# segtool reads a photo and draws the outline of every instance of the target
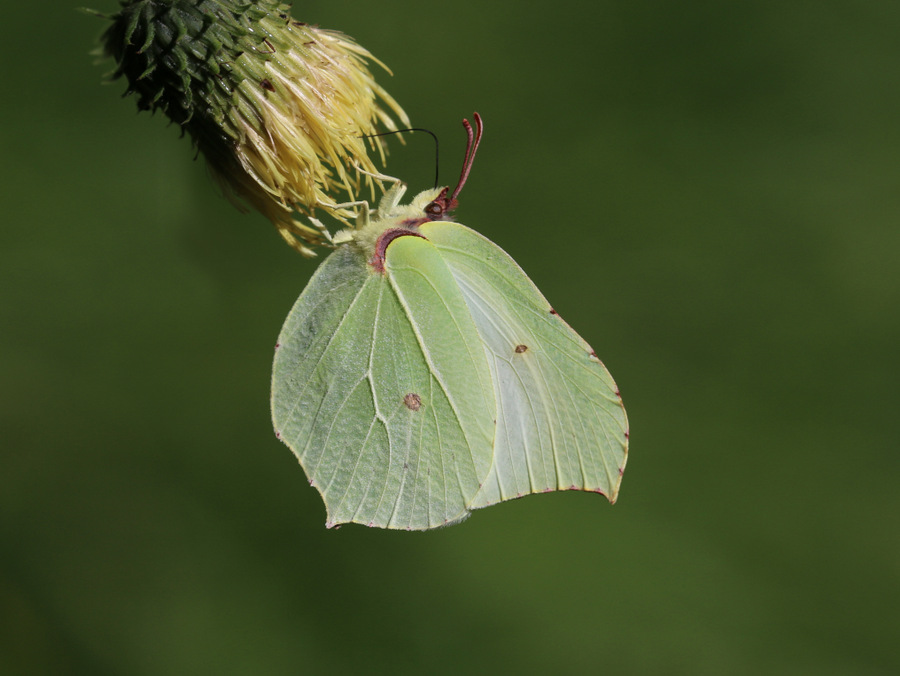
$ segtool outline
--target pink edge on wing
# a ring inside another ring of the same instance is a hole
[[[369,263],[377,273],[384,274],[385,270],[384,265],[386,250],[389,244],[394,240],[402,236],[414,236],[426,239],[423,235],[415,231],[404,228],[391,228],[381,233],[376,242],[374,253]]]
[[[544,489],[543,488],[542,493],[546,493],[553,492],[555,489],[551,487],[548,487]]]
[[[400,222],[400,225],[404,227],[409,229],[418,227],[422,225],[427,222],[431,222],[431,219],[423,217],[416,218],[406,219]]]

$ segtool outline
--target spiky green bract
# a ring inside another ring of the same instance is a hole
[[[326,232],[293,219],[295,209],[310,216],[316,208],[343,201],[330,193],[338,191],[355,200],[362,184],[358,170],[377,172],[368,154],[364,136],[377,132],[376,125],[397,129],[391,114],[408,126],[406,114],[373,77],[366,64],[374,57],[345,35],[293,20],[289,5],[269,0],[246,2],[234,0],[125,0],[102,37],[103,52],[118,63],[112,78],[125,78],[141,110],[161,111],[190,134],[229,193],[243,198],[273,221],[289,244],[306,255],[314,254],[304,243],[321,244],[329,239]],[[382,144],[373,143],[383,159]]]
[[[277,342],[272,381],[272,411],[276,434],[291,448],[326,504],[328,526],[351,522],[392,529],[424,530],[458,523],[473,510],[529,494],[557,490],[591,490],[616,500],[627,456],[628,423],[617,386],[590,346],[559,317],[517,264],[495,244],[460,223],[430,220],[426,207],[442,194],[437,189],[423,192],[406,205],[399,204],[402,186],[388,191],[369,221],[364,209],[357,229],[341,232],[340,246],[321,264],[289,314]]]

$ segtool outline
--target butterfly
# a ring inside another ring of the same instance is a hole
[[[629,428],[619,389],[593,350],[555,311],[515,261],[496,244],[451,217],[484,131],[480,115],[474,114],[475,128],[465,119],[468,142],[462,173],[453,192],[445,187],[423,191],[402,205],[406,186],[396,181],[373,210],[363,203],[355,228],[336,235],[337,247],[320,265],[288,315],[277,341],[272,380],[272,413],[276,435],[291,448],[326,504],[328,528],[349,522],[390,529],[425,530],[457,523],[479,508],[530,494],[560,490],[594,491],[615,502],[626,462]]]

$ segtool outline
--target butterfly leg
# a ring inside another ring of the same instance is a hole
[[[371,177],[379,181],[382,181],[390,183],[398,183],[402,182],[401,179],[377,172],[370,172],[361,168],[358,164],[353,164],[354,168],[360,173]]]

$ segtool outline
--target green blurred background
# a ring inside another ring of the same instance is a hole
[[[0,241],[0,667],[4,674],[320,674],[363,673],[870,674],[900,673],[900,390],[898,380],[900,325],[900,13],[895,2],[667,2],[647,0],[535,3],[470,0],[446,3],[298,2],[295,18],[348,32],[394,69],[382,79],[415,121],[441,135],[444,182],[454,181],[465,143],[460,121],[476,109],[486,118],[485,142],[456,216],[509,250],[567,320],[595,347],[621,387],[631,422],[631,455],[619,502],[612,508],[598,495],[566,493],[533,497],[477,512],[463,525],[431,533],[393,533],[351,526],[326,532],[324,508],[290,451],[273,436],[267,404],[271,359],[280,324],[316,265],[289,250],[262,216],[239,213],[223,200],[187,141],[161,117],[138,113],[87,54],[104,25],[65,2],[8,4],[3,13],[0,188],[5,206]],[[419,191],[432,181],[433,151],[427,136],[393,145],[389,169]]]

